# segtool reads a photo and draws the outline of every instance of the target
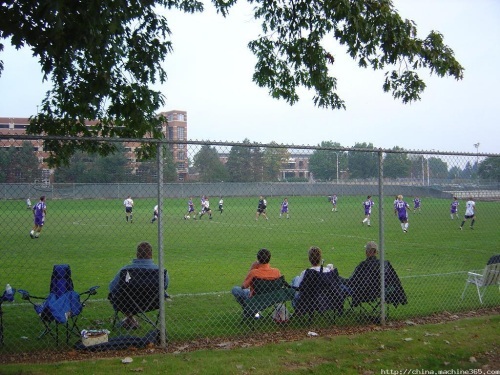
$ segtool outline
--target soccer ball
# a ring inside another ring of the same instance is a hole
[[[190,216],[185,216],[185,219],[190,219]]]

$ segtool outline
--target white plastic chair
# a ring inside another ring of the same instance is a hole
[[[462,294],[462,299],[464,298],[465,292],[469,284],[474,284],[477,290],[479,298],[481,305],[483,302],[483,298],[488,286],[498,285],[500,291],[500,263],[495,263],[493,264],[488,264],[485,268],[482,274],[472,272],[468,272],[468,275],[463,293]]]

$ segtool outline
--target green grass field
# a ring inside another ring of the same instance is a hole
[[[268,198],[268,221],[254,218],[258,199],[225,197],[225,209],[222,215],[217,211],[217,199],[212,199],[213,219],[209,220],[207,214],[200,220],[183,220],[187,199],[168,199],[164,201],[164,260],[170,276],[169,294],[174,298],[167,305],[166,318],[170,341],[185,340],[199,337],[239,335],[248,332],[240,323],[240,309],[229,292],[234,285],[240,285],[259,248],[266,247],[272,252],[271,266],[278,267],[289,281],[308,266],[307,252],[310,245],[320,246],[326,263],[334,263],[341,276],[348,277],[364,256],[364,244],[370,240],[380,241],[379,201],[373,209],[371,227],[362,226],[364,197],[339,197],[338,212],[332,212],[326,197],[296,197],[290,196],[290,220],[278,216],[282,197]],[[76,290],[81,291],[93,285],[100,285],[99,293],[90,300],[80,320],[80,326],[85,328],[109,326],[112,310],[107,300],[108,284],[120,267],[134,259],[136,245],[142,241],[152,242],[157,258],[158,226],[150,222],[155,201],[151,199],[135,199],[134,223],[126,223],[122,200],[47,200],[48,212],[45,226],[39,239],[29,239],[33,216],[22,201],[0,201],[1,234],[0,239],[0,283],[27,290],[33,295],[46,295],[48,291],[53,264],[66,263],[71,265]],[[422,213],[410,212],[409,233],[404,234],[392,210],[393,197],[388,197],[384,203],[384,246],[386,259],[390,260],[401,278],[409,300],[408,304],[390,312],[390,317],[396,319],[442,311],[455,311],[478,308],[479,304],[475,287],[469,287],[465,300],[461,299],[467,271],[483,269],[489,257],[498,252],[496,246],[500,238],[498,228],[500,202],[477,202],[477,218],[474,230],[470,230],[467,223],[463,231],[457,230],[461,220],[451,220],[449,214],[450,201],[423,197]],[[51,344],[46,340],[35,340],[41,326],[32,308],[17,296],[14,304],[3,303],[6,345],[1,350],[23,350]],[[485,306],[499,305],[500,301],[498,290],[490,287],[485,297]],[[460,218],[464,211],[465,202],[461,202]]]

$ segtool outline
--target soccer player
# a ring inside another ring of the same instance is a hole
[[[468,219],[471,219],[470,229],[475,229],[473,228],[475,221],[475,203],[472,197],[470,197],[468,201],[466,203],[466,208],[464,218],[461,224],[459,229],[462,230],[465,223]]]
[[[218,206],[218,210],[220,211],[220,214],[222,214],[224,209],[223,206],[223,198],[221,195]]]
[[[130,195],[124,200],[123,204],[125,207],[126,217],[126,221],[128,222],[130,217],[130,221],[132,224],[133,220],[133,212],[132,214],[134,203]]]
[[[333,194],[331,198],[332,208],[332,212],[337,212],[337,197],[334,193],[334,196]]]
[[[364,210],[365,217],[362,222],[362,226],[366,222],[369,227],[371,226],[370,218],[371,214],[371,210],[374,205],[374,203],[372,199],[370,198],[373,196],[369,195],[368,195],[366,200],[363,202]]]
[[[403,196],[402,195],[398,195],[396,200],[394,204],[394,210],[395,216],[397,213],[400,223],[401,223],[401,227],[404,233],[407,233],[409,224],[408,223],[408,215],[407,211],[410,207],[408,203],[403,200]]]
[[[37,238],[39,238],[40,233],[44,224],[47,209],[45,201],[45,196],[41,196],[39,202],[33,207],[34,223],[33,229],[30,232],[30,236],[32,239]]]
[[[418,210],[419,214],[421,211],[421,199],[417,196],[416,196],[413,201],[414,205],[414,212],[415,214]]]
[[[190,217],[191,213],[193,214],[193,218],[196,219],[196,215],[194,206],[193,199],[191,196],[188,201],[188,208],[187,212],[184,216],[184,219],[188,219]]]
[[[261,195],[260,194],[256,215],[256,222],[258,219],[260,215],[264,216],[268,221],[268,218],[266,214],[267,202],[265,198]]]
[[[155,205],[154,208],[153,212],[153,216],[151,220],[151,224],[152,223],[158,219],[158,205]]]
[[[31,209],[32,208],[31,206],[32,204],[30,198],[28,197],[26,201],[27,209]]]
[[[208,213],[209,215],[209,219],[212,219],[212,212],[210,208],[210,205],[208,196],[204,196],[203,204],[201,214],[200,212],[199,218],[201,219],[204,214]]]
[[[451,219],[453,220],[454,219],[454,215],[458,220],[458,210],[459,202],[457,197],[453,197],[454,201],[451,203],[450,210]]]
[[[286,214],[287,219],[289,219],[289,205],[287,197],[285,197],[281,205],[280,218],[281,218],[283,214]]]

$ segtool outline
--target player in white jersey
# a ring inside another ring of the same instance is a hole
[[[218,209],[220,212],[220,214],[222,214],[224,209],[223,206],[224,200],[223,202],[223,197],[220,197],[219,203],[218,205]]]
[[[336,194],[333,194],[331,198],[332,210],[330,211],[335,212],[337,212],[337,202],[338,198],[337,198]]]
[[[151,224],[152,223],[158,219],[158,205],[155,205],[154,209],[153,210],[153,216],[151,220]]]
[[[133,209],[134,203],[130,195],[124,200],[123,205],[125,206],[126,218],[127,223],[129,220],[130,219],[131,224],[133,220]]]
[[[472,197],[470,197],[468,201],[466,203],[466,208],[464,218],[459,228],[461,230],[462,230],[465,223],[468,219],[471,219],[470,229],[475,229],[473,228],[475,221],[475,203]]]
[[[199,219],[201,219],[204,214],[208,213],[209,215],[209,219],[212,219],[212,212],[211,210],[208,196],[205,196],[204,199],[202,209],[201,213],[200,211]]]

